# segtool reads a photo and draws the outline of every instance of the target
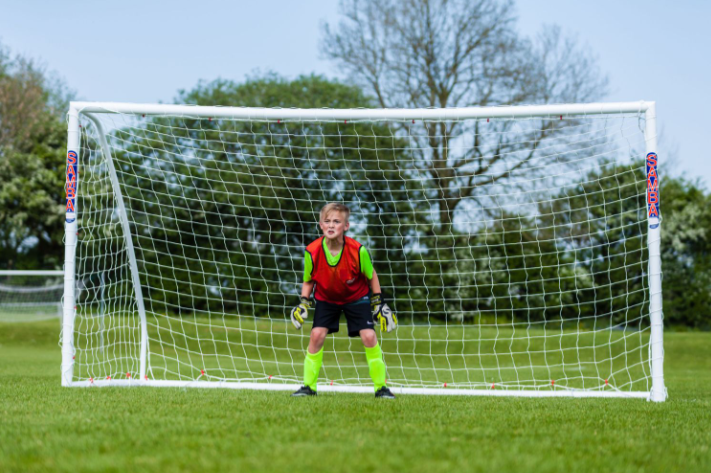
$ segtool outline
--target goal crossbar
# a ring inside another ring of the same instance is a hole
[[[576,104],[536,105],[509,107],[498,106],[436,109],[435,108],[405,109],[303,109],[205,106],[187,105],[115,103],[111,102],[71,102],[70,113],[81,113],[161,115],[172,115],[186,117],[198,117],[227,118],[253,120],[298,120],[302,121],[319,120],[450,120],[485,118],[513,118],[583,116],[609,114],[642,113],[654,108],[655,103],[647,101],[631,102]]]

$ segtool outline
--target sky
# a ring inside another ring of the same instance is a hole
[[[319,55],[320,26],[324,21],[335,25],[339,19],[337,0],[240,0],[226,1],[146,0],[98,1],[0,0],[0,42],[12,51],[41,61],[75,91],[77,99],[91,101],[114,101],[144,103],[172,102],[179,89],[191,89],[201,80],[210,81],[219,77],[239,81],[258,71],[273,71],[288,77],[314,72],[343,79],[334,65]],[[667,163],[666,171],[711,185],[711,161],[702,145],[711,108],[711,30],[707,29],[711,11],[710,0],[595,0],[517,0],[518,28],[524,35],[533,36],[546,24],[556,24],[596,54],[601,70],[609,76],[611,92],[605,101],[657,101],[660,163]]]

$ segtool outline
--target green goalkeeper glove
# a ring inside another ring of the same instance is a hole
[[[383,300],[381,294],[373,294],[371,298],[371,305],[373,317],[373,320],[380,325],[381,332],[385,331],[390,332],[396,329],[397,325],[397,319],[395,315]]]
[[[302,325],[304,324],[304,320],[308,318],[308,310],[311,306],[311,303],[309,299],[305,297],[301,297],[301,301],[299,305],[293,308],[290,315],[292,323],[297,329],[301,329]]]

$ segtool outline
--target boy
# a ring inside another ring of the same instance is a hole
[[[291,311],[291,320],[296,328],[300,329],[311,305],[310,296],[315,287],[316,308],[308,349],[304,364],[304,385],[291,396],[315,396],[317,381],[323,357],[323,344],[328,333],[338,332],[341,312],[345,312],[349,337],[360,337],[364,344],[370,375],[374,382],[376,398],[396,398],[385,384],[385,366],[374,328],[374,320],[380,324],[382,330],[392,331],[397,325],[397,319],[382,298],[380,285],[367,251],[361,244],[344,234],[349,228],[349,208],[343,204],[331,203],[321,208],[319,225],[325,235],[306,246],[304,276],[300,304]]]

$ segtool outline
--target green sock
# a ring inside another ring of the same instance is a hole
[[[317,388],[317,381],[323,358],[323,348],[315,354],[310,353],[307,349],[307,352],[304,363],[304,385],[311,387],[315,392]]]
[[[385,386],[386,374],[386,370],[381,349],[378,343],[372,348],[365,347],[366,356],[369,367],[370,375],[373,381],[376,393],[381,387]]]

